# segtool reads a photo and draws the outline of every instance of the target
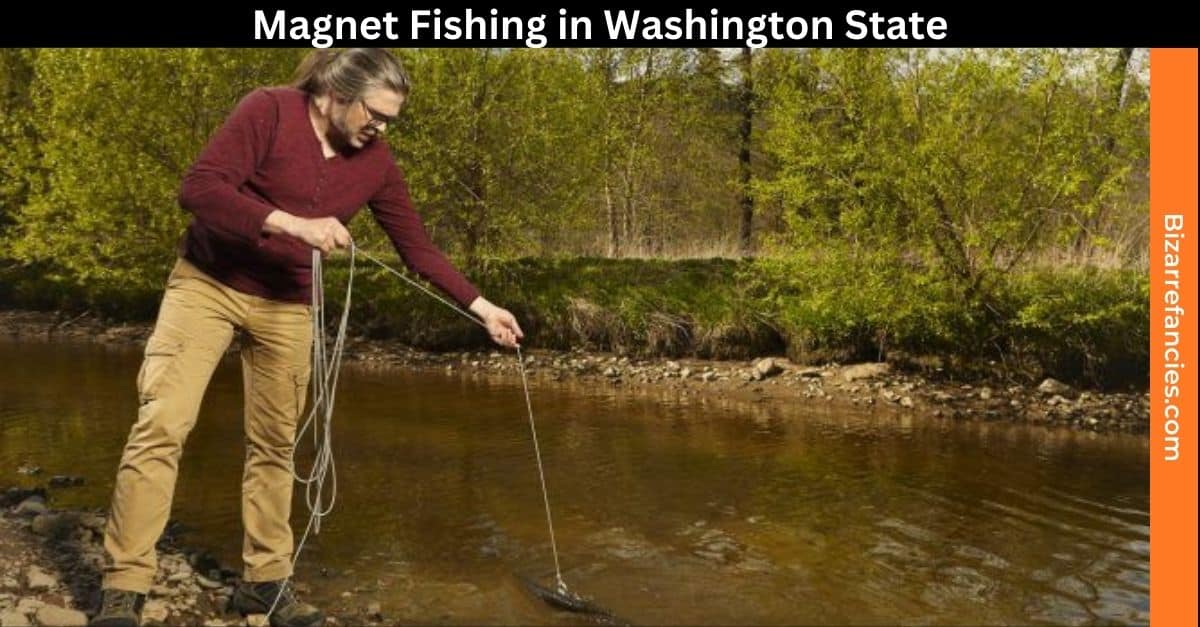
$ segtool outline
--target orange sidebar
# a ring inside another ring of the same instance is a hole
[[[1151,625],[1197,625],[1197,486],[1198,426],[1196,377],[1200,362],[1197,357],[1197,245],[1197,62],[1197,49],[1152,49],[1150,69],[1151,173],[1150,248],[1151,270],[1150,320],[1151,396],[1150,442],[1151,468],[1150,530],[1151,546]]]

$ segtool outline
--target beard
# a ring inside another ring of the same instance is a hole
[[[352,131],[347,123],[346,114],[331,119],[325,134],[327,140],[334,149],[343,154],[348,154],[358,151],[374,140],[378,134],[371,127],[365,127],[356,132]]]

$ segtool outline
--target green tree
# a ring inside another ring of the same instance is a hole
[[[4,240],[19,208],[25,205],[32,189],[45,177],[39,166],[40,139],[38,135],[31,93],[34,76],[34,65],[38,50],[32,49],[0,48],[0,243]]]
[[[560,231],[568,231],[582,218],[590,188],[585,174],[588,118],[579,65],[559,51],[477,49],[429,49],[402,53],[414,81],[408,108],[397,131],[396,150],[412,186],[414,198],[433,236],[449,249],[461,252],[472,265],[487,255],[511,255],[552,249]]]
[[[765,142],[783,166],[778,177],[760,186],[763,192],[787,199],[791,249],[814,246],[831,238],[863,254],[882,254],[934,268],[973,298],[988,298],[994,277],[1019,267],[1033,252],[1060,239],[1068,223],[1063,217],[1116,203],[1129,180],[1131,155],[1142,152],[1145,114],[1135,106],[1112,112],[1111,124],[1096,124],[1096,78],[1075,52],[1052,50],[943,51],[858,49],[812,51],[810,57],[816,71],[816,85],[778,82],[770,99],[771,128]],[[1116,150],[1111,159],[1100,156],[1111,139]]]
[[[18,259],[52,264],[59,269],[56,280],[85,283],[95,288],[147,288],[156,284],[189,217],[177,207],[176,196],[180,179],[206,141],[237,101],[255,86],[286,82],[299,57],[296,50],[234,50],[46,49],[35,56],[32,102],[41,139],[38,165],[45,173],[46,185],[33,188],[18,213],[19,235],[11,250]]]

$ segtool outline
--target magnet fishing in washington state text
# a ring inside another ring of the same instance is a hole
[[[572,15],[560,8],[556,17],[548,18],[546,14],[504,15],[497,9],[448,11],[436,8],[409,10],[408,37],[401,36],[400,17],[390,11],[380,16],[290,15],[284,10],[254,12],[254,40],[306,41],[316,48],[327,48],[343,41],[384,40],[410,42],[488,43],[518,42],[529,48],[541,48],[551,43],[581,43],[595,40],[593,25],[602,21],[603,31],[594,31],[606,42],[661,42],[673,44],[716,41],[756,48],[778,45],[839,40],[834,18],[827,16],[788,16],[775,12],[750,16],[722,15],[716,8],[706,11],[684,10],[681,15],[648,15],[639,10],[603,10],[594,15]],[[939,41],[947,38],[948,20],[940,16],[926,17],[917,12],[904,16],[887,16],[877,11],[851,10],[843,15],[841,37],[849,41],[875,41],[890,42]]]

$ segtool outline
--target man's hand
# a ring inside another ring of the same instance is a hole
[[[518,347],[519,339],[523,339],[524,335],[515,318],[509,311],[496,306],[480,296],[470,306],[471,311],[477,314],[484,323],[493,340],[500,345],[512,348]]]
[[[289,214],[277,209],[269,215],[263,229],[272,233],[283,233],[299,239],[314,248],[320,249],[325,256],[336,248],[348,248],[352,240],[349,232],[337,218],[330,217],[306,219]]]

